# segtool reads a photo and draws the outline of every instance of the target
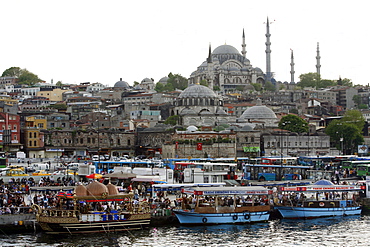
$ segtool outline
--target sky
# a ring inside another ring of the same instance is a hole
[[[2,35],[0,42],[0,73],[13,66],[28,70],[47,82],[60,81],[66,84],[78,84],[84,82],[98,82],[111,87],[121,78],[132,86],[134,81],[140,82],[145,78],[153,78],[156,83],[169,73],[178,74],[188,78],[207,57],[210,44],[213,49],[224,44],[230,45],[241,51],[243,27],[245,31],[247,57],[253,66],[266,70],[265,37],[267,16],[270,20],[271,46],[271,69],[277,81],[291,81],[290,70],[291,48],[294,52],[295,74],[295,82],[299,81],[299,75],[316,71],[316,57],[317,41],[320,45],[321,67],[321,77],[325,79],[336,80],[340,77],[351,79],[354,84],[368,85],[367,72],[369,65],[370,50],[368,46],[369,40],[367,1],[319,0],[301,1],[275,0],[232,0],[226,1],[212,0],[163,1],[145,0],[137,1],[115,0],[104,1],[88,0],[67,0],[61,1],[39,0],[0,0],[1,17],[0,28]]]

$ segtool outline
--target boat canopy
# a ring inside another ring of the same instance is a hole
[[[198,195],[218,195],[222,196],[239,195],[263,195],[272,194],[272,190],[270,190],[264,187],[260,186],[246,186],[244,187],[209,187],[185,188],[181,191],[184,193]]]
[[[154,191],[173,191],[178,190],[179,192],[182,188],[199,187],[214,187],[225,186],[226,184],[225,182],[221,182],[219,183],[188,183],[172,184],[153,184],[152,187]]]
[[[313,192],[332,191],[356,191],[365,189],[365,186],[345,185],[311,185],[310,186],[306,186],[286,187],[281,187],[281,191],[288,191],[307,192]]]

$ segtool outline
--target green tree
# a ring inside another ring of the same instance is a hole
[[[251,83],[251,84],[254,88],[256,91],[262,91],[262,85],[259,83]]]
[[[158,82],[155,87],[154,90],[158,92],[163,92],[164,90],[164,85],[162,83]]]
[[[204,79],[200,81],[200,85],[202,85],[208,87],[208,83],[206,79],[205,81]]]
[[[276,90],[276,89],[272,82],[268,81],[265,83],[265,90],[267,91],[271,91],[271,92]]]
[[[362,101],[361,96],[357,95],[354,95],[352,99],[353,99],[353,100],[357,107],[358,106],[362,103]]]
[[[18,78],[23,72],[21,68],[17,67],[12,67],[7,69],[3,72],[1,77],[16,77]]]
[[[30,86],[31,86],[41,81],[42,81],[37,75],[31,72],[26,69],[21,69],[18,67],[12,67],[8,69],[7,69],[3,72],[2,77],[7,76],[13,77],[17,77],[18,79],[18,83],[21,84],[26,84]]]
[[[169,117],[164,121],[164,124],[173,125],[177,125],[178,123],[179,117],[178,115],[174,115]]]
[[[278,125],[280,129],[288,130],[293,132],[300,133],[308,132],[308,122],[301,118],[295,115],[290,114],[281,118]]]
[[[56,84],[56,86],[60,86],[59,87],[63,86],[63,85],[62,81],[58,81]]]
[[[37,75],[33,73],[28,71],[29,70],[24,69],[22,73],[18,78],[18,83],[21,84],[25,84],[31,86],[41,81],[42,81]]]
[[[345,114],[341,120],[339,121],[343,124],[346,123],[350,124],[354,124],[361,133],[362,131],[365,123],[365,119],[362,114],[359,110],[353,109],[355,110],[347,110]]]
[[[242,92],[243,92],[245,88],[246,87],[242,85],[238,85],[237,87],[236,85],[236,90]]]
[[[173,88],[178,88],[176,89],[184,90],[188,85],[188,79],[184,77],[179,74],[175,74],[169,73],[168,77],[170,78],[167,80],[167,84],[172,84]]]
[[[352,154],[357,152],[357,146],[363,143],[364,140],[361,131],[355,123],[343,121],[343,119],[339,120],[334,120],[325,128],[325,133],[330,136],[331,142],[335,144],[335,145],[338,150],[342,150],[346,154]]]
[[[213,91],[220,91],[221,90],[219,86],[213,86]]]

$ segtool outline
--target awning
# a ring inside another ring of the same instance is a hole
[[[102,177],[105,178],[114,178],[121,179],[136,178],[137,175],[133,173],[119,172],[114,172],[116,173],[111,173],[103,175]]]
[[[143,178],[141,177],[137,178],[138,177],[131,179],[131,181],[142,182],[147,182],[162,183],[167,183],[166,181],[158,180],[158,178]]]

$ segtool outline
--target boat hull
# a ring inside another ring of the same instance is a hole
[[[227,213],[199,213],[182,210],[174,210],[174,212],[179,221],[183,225],[190,225],[223,224],[243,224],[257,222],[264,222],[268,221],[270,215],[270,211],[254,212]]]
[[[321,208],[309,207],[302,207],[282,206],[276,206],[273,208],[277,209],[283,218],[291,219],[308,218],[330,217],[335,216],[358,215],[360,215],[362,210],[360,206],[348,207]]]
[[[132,219],[120,219],[119,217],[111,220],[108,218],[96,221],[88,221],[80,220],[76,217],[66,218],[53,218],[45,216],[39,216],[37,220],[41,228],[48,234],[59,234],[66,233],[70,234],[93,233],[97,233],[101,232],[105,233],[110,232],[125,231],[142,229],[150,225],[150,214],[146,215],[137,215]],[[88,217],[83,217],[81,218],[85,219]]]

